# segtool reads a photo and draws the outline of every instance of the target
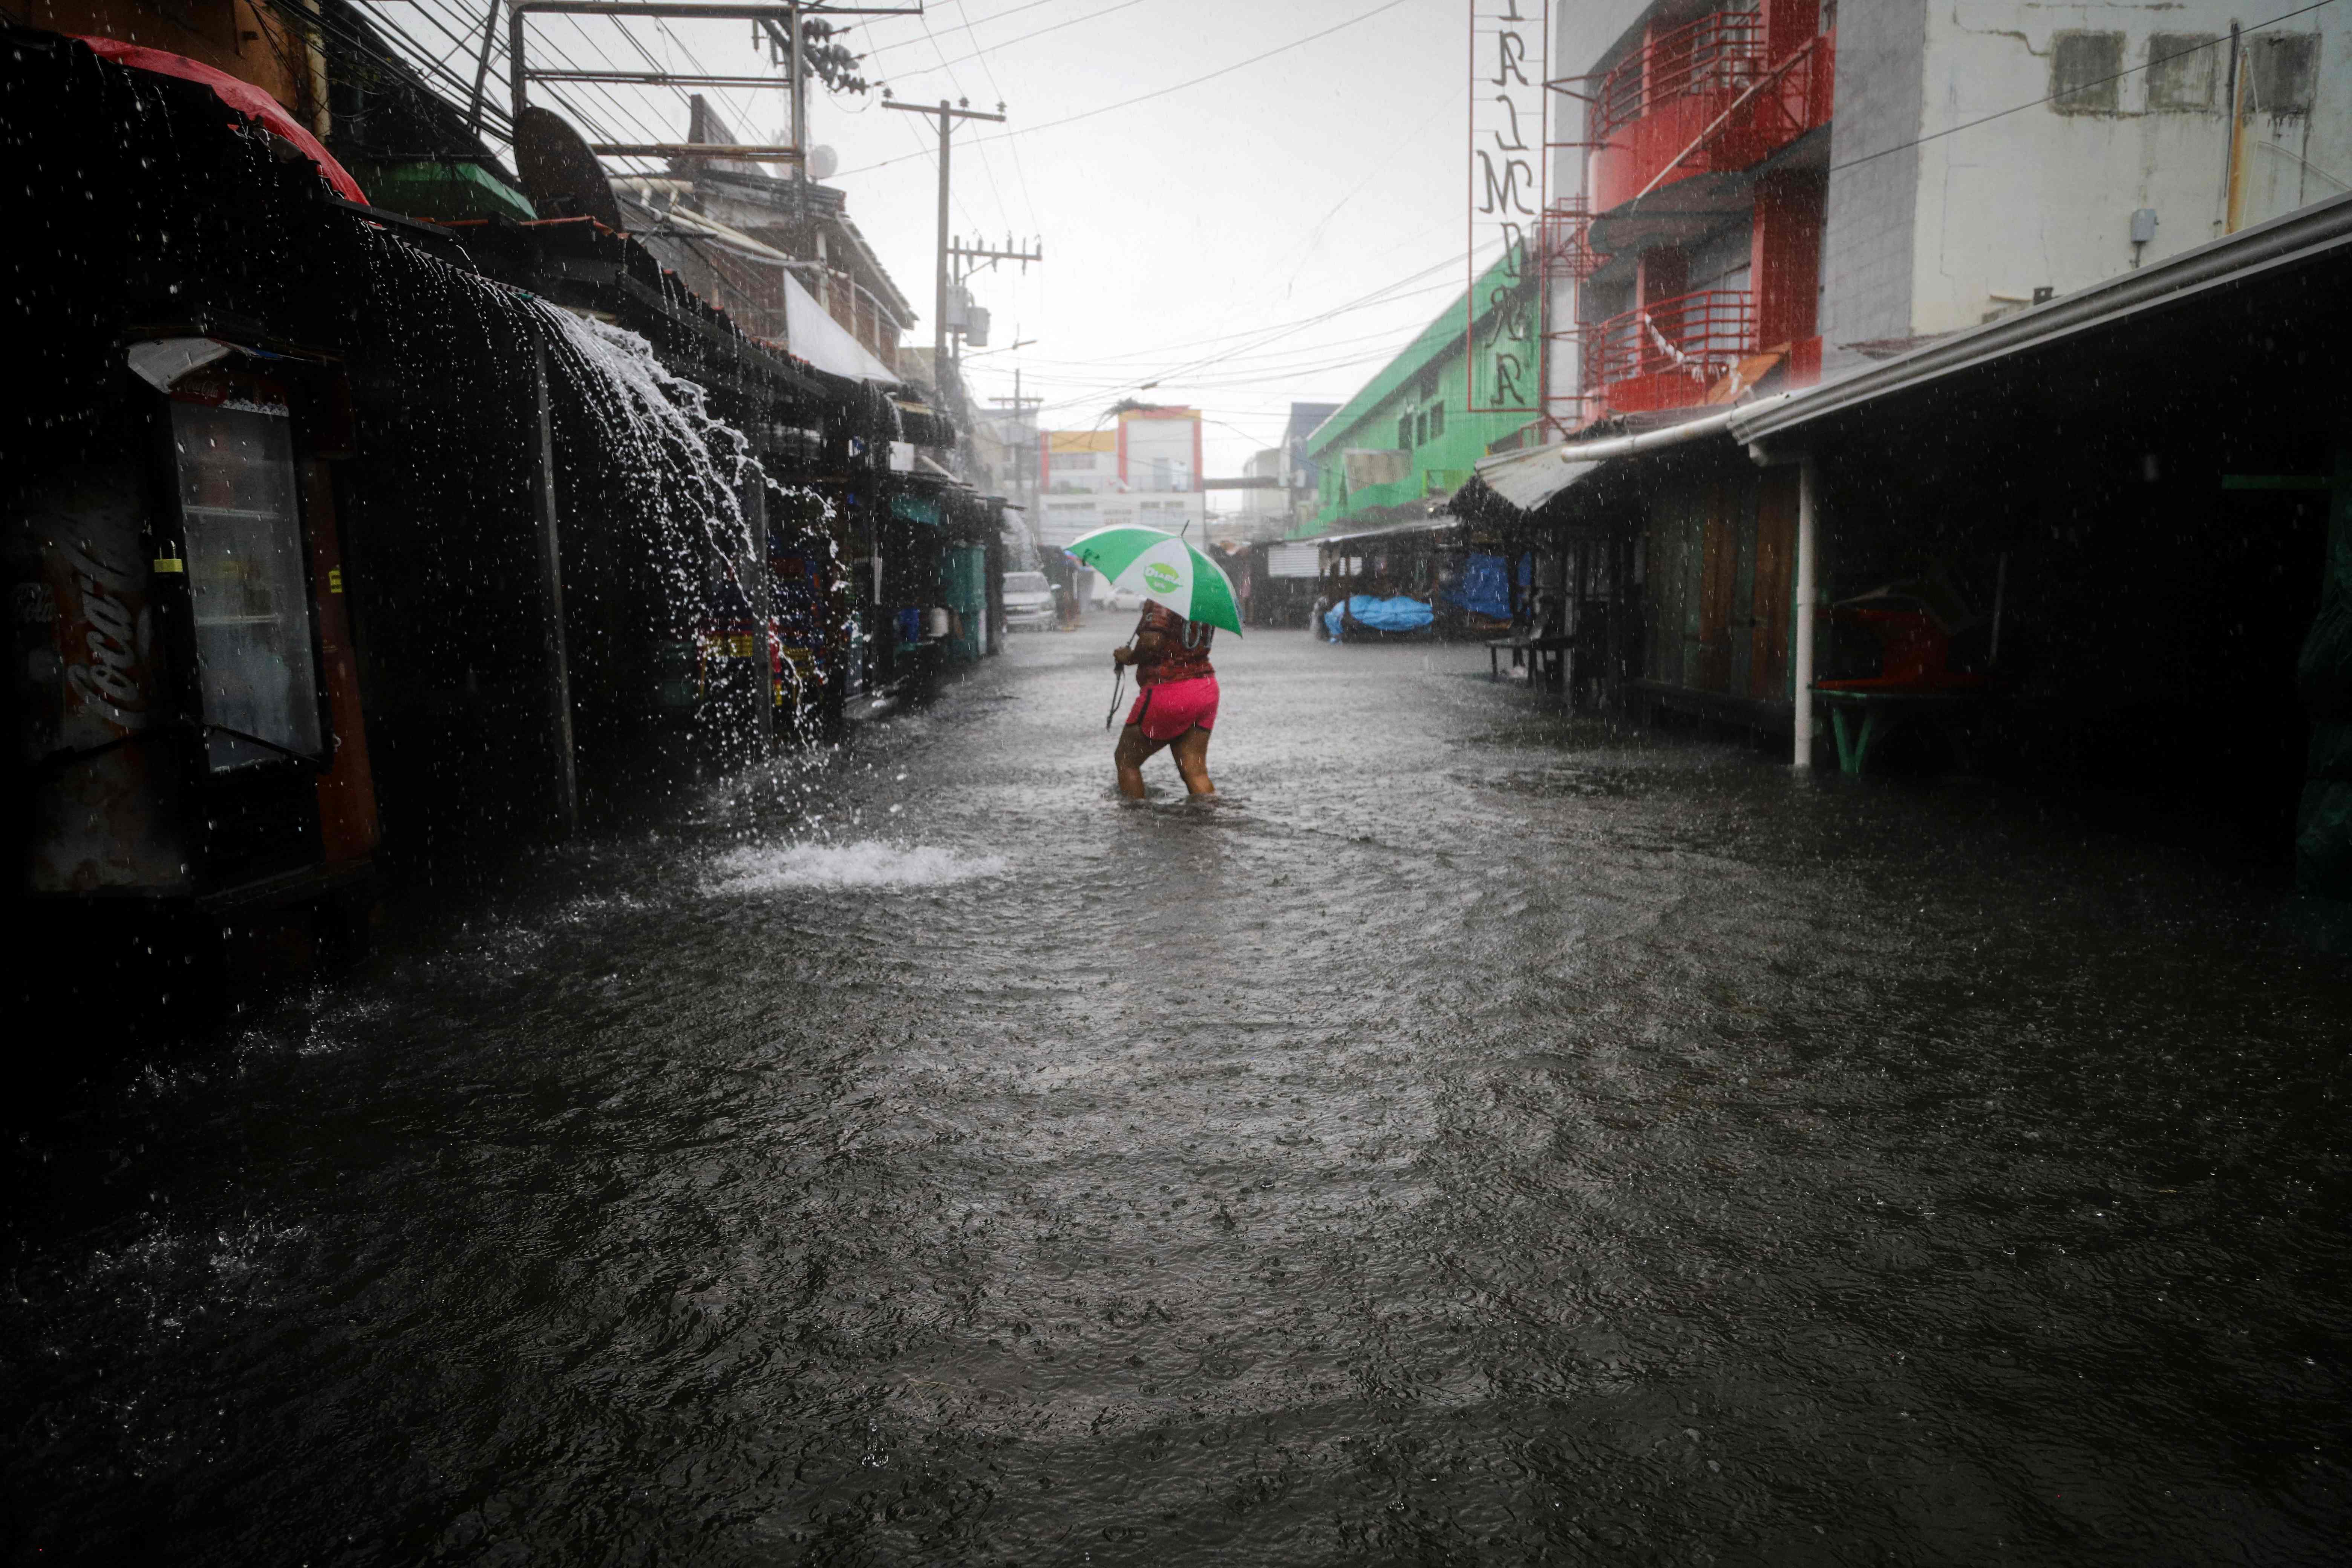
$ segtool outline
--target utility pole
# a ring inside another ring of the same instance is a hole
[[[937,228],[938,244],[935,274],[934,368],[935,392],[943,385],[947,352],[947,310],[950,258],[950,145],[953,124],[957,119],[1004,122],[1006,115],[969,110],[967,99],[953,107],[943,98],[935,107],[894,100],[885,101],[883,108],[938,116],[939,171]]]
[[[994,396],[990,399],[991,404],[1009,406],[1017,437],[1019,488],[1024,501],[1025,527],[1042,552],[1042,521],[1037,512],[1042,436],[1034,423],[1034,410],[1041,406],[1045,399],[1022,395],[1022,368],[1016,364],[1014,374],[1014,393],[1011,397]]]
[[[803,31],[800,3],[793,0],[790,11],[791,133],[792,144],[805,153],[808,146],[806,132],[806,102],[803,61]],[[793,166],[795,183],[804,185],[807,178],[805,156]],[[804,219],[806,215],[806,195],[803,190],[797,217]]]
[[[998,261],[1020,261],[1024,273],[1030,262],[1043,263],[1042,240],[1023,248],[1016,248],[1012,238],[1008,236],[1002,249],[988,247],[984,242],[971,246],[965,245],[960,237],[950,241],[947,248],[953,283],[960,287],[963,279],[978,269],[974,263],[985,263],[992,267]]]

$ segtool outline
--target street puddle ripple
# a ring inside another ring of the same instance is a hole
[[[708,889],[716,894],[761,893],[806,889],[903,889],[934,888],[1003,875],[1010,864],[1003,856],[968,855],[937,846],[898,847],[870,839],[840,845],[803,844],[746,847],[723,852],[710,862],[715,876]]]

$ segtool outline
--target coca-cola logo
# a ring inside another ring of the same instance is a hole
[[[148,697],[141,671],[143,609],[137,605],[143,584],[133,562],[121,564],[106,559],[97,547],[86,542],[63,547],[78,600],[68,610],[68,638],[79,630],[82,648],[61,648],[68,660],[68,683],[83,702],[104,710],[112,721],[126,731],[142,730],[149,721]]]

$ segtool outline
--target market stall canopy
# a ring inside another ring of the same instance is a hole
[[[1483,458],[1473,466],[1479,481],[1498,498],[1523,511],[1535,510],[1599,466],[1599,461],[1563,461],[1563,447],[1555,444]]]
[[[259,122],[269,133],[289,143],[317,167],[322,178],[344,199],[365,205],[369,198],[356,180],[311,132],[265,90],[209,65],[167,51],[102,37],[79,36],[78,40],[101,58],[126,67],[194,82],[208,88],[224,105]]]
[[[1480,459],[1473,468],[1477,484],[1521,512],[1532,512],[1593,473],[1601,465],[1615,459],[1710,438],[1729,439],[1734,420],[1755,417],[1788,404],[1796,394],[1783,392],[1732,408],[1679,418],[1659,426],[1612,437],[1558,443]]]
[[[1381,540],[1402,538],[1417,534],[1434,534],[1456,530],[1463,526],[1463,519],[1442,513],[1437,515],[1311,537],[1300,542],[1321,546],[1347,543],[1355,544]]]
[[[902,379],[837,321],[799,281],[786,273],[782,279],[785,302],[789,353],[817,369],[847,379],[891,386],[900,384]]]

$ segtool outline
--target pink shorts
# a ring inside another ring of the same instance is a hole
[[[1150,686],[1141,690],[1125,722],[1140,726],[1146,739],[1155,742],[1171,742],[1194,727],[1213,731],[1219,706],[1220,689],[1214,676]]]

